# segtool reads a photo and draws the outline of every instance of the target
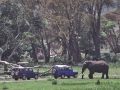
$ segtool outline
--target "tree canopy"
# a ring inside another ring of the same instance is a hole
[[[17,62],[25,59],[22,57],[27,51],[27,55],[29,55],[29,59],[32,59],[33,62],[38,62],[40,58],[45,60],[46,63],[50,61],[51,57],[64,57],[64,61],[69,61],[67,62],[71,63],[71,61],[76,62],[81,62],[82,60],[81,53],[85,53],[85,58],[88,54],[93,56],[96,60],[100,59],[101,47],[106,45],[109,47],[110,51],[115,53],[115,54],[119,52],[119,38],[120,32],[119,34],[120,27],[119,23],[120,21],[119,12],[120,12],[119,8],[119,4],[118,2],[114,2],[114,0],[5,0],[7,1],[1,0],[0,7],[0,57],[3,61],[4,60],[11,62],[13,61]],[[109,12],[107,12],[103,13],[103,9],[104,10],[108,8],[109,8],[113,9]],[[115,6],[117,7],[112,7]]]

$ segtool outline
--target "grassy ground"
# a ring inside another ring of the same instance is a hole
[[[110,64],[109,75],[110,79],[101,79],[101,73],[95,73],[94,75],[94,79],[89,79],[88,76],[89,71],[87,70],[85,71],[85,75],[84,79],[81,79],[81,73],[80,75],[81,69],[82,68],[78,66],[74,66],[73,69],[78,71],[79,73],[78,78],[73,78],[71,77],[70,79],[64,78],[66,79],[59,79],[61,78],[55,79],[53,77],[49,76],[41,77],[38,78],[42,80],[33,80],[35,79],[29,80],[31,81],[25,80],[26,81],[20,80],[16,81],[12,79],[2,80],[1,78],[0,83],[0,90],[119,90],[120,88],[120,65],[118,64]],[[48,67],[44,68],[40,68],[40,70],[38,71],[42,72],[46,71],[50,69],[51,68]],[[5,82],[5,81],[9,81],[10,82]],[[14,82],[11,82],[12,81]]]
[[[32,81],[27,82],[29,81],[22,81],[22,82],[2,83],[0,85],[0,90],[119,90],[120,88],[120,81],[117,79],[92,79],[93,80],[89,79],[76,79],[70,78],[72,79],[56,79],[58,80],[54,81],[58,83],[54,85],[52,80],[46,79],[48,80]]]

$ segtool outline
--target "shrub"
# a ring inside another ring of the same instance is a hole
[[[46,80],[48,81],[54,81],[54,79],[50,78],[48,79]]]
[[[96,85],[100,85],[100,80],[98,79],[96,83]]]
[[[57,85],[57,80],[53,80],[52,83],[52,85]]]
[[[2,90],[8,90],[9,88],[5,86],[3,86]]]

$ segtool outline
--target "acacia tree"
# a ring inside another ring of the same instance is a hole
[[[1,21],[1,27],[3,27],[1,31],[5,36],[3,36],[7,38],[6,39],[4,38],[5,43],[1,43],[4,44],[0,47],[3,48],[3,52],[1,53],[1,57],[3,53],[7,50],[9,49],[7,48],[9,48],[13,49],[13,50],[9,56],[7,56],[9,57],[5,59],[4,57],[3,60],[7,60],[10,61],[10,59],[13,55],[15,51],[18,47],[19,46],[15,44],[19,43],[20,45],[18,38],[19,40],[19,36],[20,34],[19,29],[15,30],[14,24],[15,26],[14,19],[16,22],[18,18],[17,17],[18,13],[19,15],[19,9],[17,5],[13,4],[10,3],[12,2],[7,1],[2,3],[1,2],[0,8],[1,6],[0,12],[1,10],[1,17],[0,15]],[[14,47],[14,45],[16,45],[15,48]]]
[[[25,19],[24,14],[23,16],[23,12],[24,11],[20,10],[19,6],[14,3],[9,2],[11,1],[8,1],[0,3],[0,12],[1,12],[0,16],[0,20],[1,24],[0,22],[1,32],[0,30],[1,36],[5,35],[3,36],[5,37],[0,39],[1,41],[1,46],[0,46],[2,50],[0,54],[0,58],[1,56],[0,61],[1,59],[3,60],[7,60],[5,61],[11,62],[11,59],[15,53],[18,48],[21,44],[23,40],[21,37],[23,32],[25,31],[23,31],[23,27],[24,27],[26,23],[24,19]],[[5,65],[4,70],[7,71],[7,65]]]
[[[111,52],[114,52],[115,54],[119,52],[120,52],[120,47],[119,43],[120,43],[119,41],[120,37],[120,16],[119,12],[120,14],[120,9],[116,9],[116,10],[109,12],[104,15],[106,17],[102,18],[101,22],[102,20],[101,24],[102,28],[101,28],[103,32],[102,35],[103,35],[105,39],[108,44],[109,48],[110,46]]]
[[[19,5],[13,2],[7,1],[0,4],[1,9],[0,7],[1,17],[0,15],[1,20],[0,27],[2,28],[1,31],[1,35],[3,32],[3,34],[5,38],[3,40],[1,39],[3,43],[2,44],[1,48],[3,49],[1,55],[2,57],[2,53],[7,50],[8,50],[8,47],[10,51],[11,50],[9,54],[6,56],[5,54],[5,58],[3,55],[3,60],[6,60],[10,62],[11,61],[11,57],[13,56],[15,52],[22,43],[24,43],[25,38],[22,37],[23,33],[27,31],[30,32],[31,28],[32,30],[33,25],[31,24],[30,23],[28,19],[29,17],[27,16],[29,16],[21,6],[22,5]]]
[[[113,0],[85,0],[84,3],[84,7],[86,11],[86,12],[88,15],[90,19],[90,31],[92,35],[93,40],[95,48],[95,53],[96,59],[99,59],[100,57],[100,22],[102,11],[104,8],[113,6],[113,2],[114,4]]]
[[[61,38],[63,50],[63,54],[66,54],[64,53],[68,52],[68,60],[72,60],[76,62],[81,61],[80,50],[79,51],[78,38],[78,34],[81,30],[81,20],[82,22],[81,18],[83,15],[82,16],[82,11],[83,9],[81,7],[82,3],[81,0],[66,0],[68,1],[64,0],[51,0],[48,4],[48,8],[52,17],[54,16],[55,22],[56,18],[58,18],[54,25],[55,29],[57,29],[58,32],[61,33],[59,37]],[[51,18],[50,15],[49,18]],[[63,33],[60,32],[65,32]]]
[[[49,34],[51,34],[51,32],[47,27],[46,25],[45,27],[45,24],[47,21],[43,19],[43,17],[47,11],[46,10],[46,6],[47,0],[36,0],[38,1],[32,0],[26,0],[28,1],[24,0],[20,0],[15,2],[20,3],[25,7],[26,7],[26,12],[29,12],[30,16],[34,18],[30,18],[31,21],[34,22],[34,28],[31,32],[36,40],[37,41],[39,41],[40,47],[41,45],[44,52],[44,57],[45,55],[44,59],[45,57],[45,62],[49,62],[50,58],[50,44],[55,40],[50,37],[53,37]],[[44,22],[42,21],[40,20],[44,20]],[[34,46],[33,43],[32,46]]]

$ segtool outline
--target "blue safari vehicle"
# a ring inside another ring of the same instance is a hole
[[[12,78],[16,80],[20,79],[27,80],[25,79],[30,80],[32,78],[38,79],[39,72],[38,74],[38,72],[34,72],[32,67],[15,67],[11,70],[11,74]]]
[[[64,79],[66,75],[67,79],[68,78],[72,77],[71,76],[75,78],[79,77],[78,76],[78,72],[73,70],[72,67],[73,66],[63,65],[53,65],[52,68],[52,74],[56,80],[58,77],[61,77],[61,79]]]

